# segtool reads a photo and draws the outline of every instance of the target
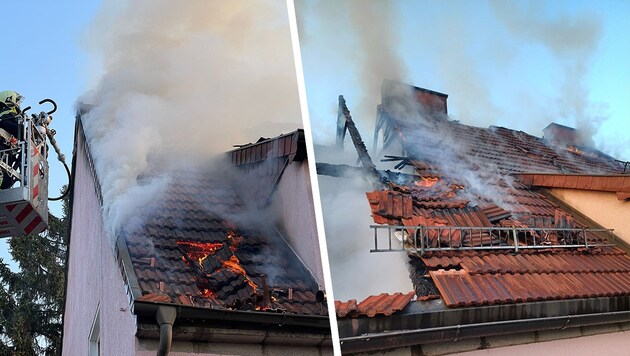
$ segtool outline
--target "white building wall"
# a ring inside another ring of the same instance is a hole
[[[287,166],[281,178],[273,197],[273,208],[278,211],[278,216],[282,216],[281,224],[287,241],[314,276],[321,289],[324,289],[323,271],[316,224],[308,164],[307,160],[300,162],[295,161]]]
[[[131,314],[121,273],[114,257],[113,250],[104,231],[99,203],[96,194],[92,176],[87,161],[87,156],[83,149],[83,137],[77,137],[77,152],[71,232],[70,253],[68,264],[68,281],[65,308],[63,338],[63,355],[88,355],[90,331],[98,309],[100,306],[100,335],[101,355],[132,355],[135,349],[135,316]]]
[[[333,355],[331,346],[321,348],[310,346],[309,347],[251,344],[221,343],[206,343],[184,342],[177,341],[173,343],[169,356],[188,356],[211,355],[237,355],[260,356],[323,356]],[[144,341],[139,342],[137,356],[155,356],[157,349],[158,341]]]

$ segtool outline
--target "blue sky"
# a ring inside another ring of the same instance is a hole
[[[623,160],[630,160],[630,54],[630,28],[627,21],[630,10],[630,2],[620,0],[598,1],[540,1],[518,2],[466,1],[400,1],[378,2],[370,1],[348,2],[295,0],[309,109],[315,142],[323,144],[334,142],[337,95],[343,94],[365,139],[371,138],[376,105],[381,101],[378,95],[382,79],[388,78],[449,94],[448,106],[451,117],[467,124],[484,127],[496,125],[518,129],[539,136],[546,125],[553,121],[589,131],[597,147]]]
[[[36,0],[3,2],[4,48],[0,66],[1,90],[15,90],[26,98],[24,106],[32,105],[32,114],[39,107],[38,102],[44,98],[50,98],[56,101],[59,107],[50,126],[57,130],[57,140],[70,165],[73,146],[75,103],[78,97],[88,89],[95,76],[88,55],[83,46],[86,29],[100,6],[100,0],[86,0],[78,1],[64,0],[52,1]],[[62,186],[68,182],[64,168],[57,160],[55,155],[52,151],[49,157],[50,171],[49,193],[51,197],[57,196]],[[61,215],[61,203],[51,202],[49,206],[53,214]],[[6,240],[2,239],[0,243],[0,257],[7,258]]]

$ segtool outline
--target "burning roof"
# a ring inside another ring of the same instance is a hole
[[[450,307],[474,306],[560,299],[583,298],[630,294],[630,257],[621,249],[608,243],[610,235],[605,231],[588,230],[590,223],[572,215],[572,210],[530,186],[531,182],[521,182],[516,174],[529,173],[622,175],[624,167],[617,160],[591,148],[590,154],[518,131],[500,127],[479,128],[450,121],[444,111],[421,107],[431,93],[437,102],[446,101],[446,95],[412,87],[414,106],[400,110],[401,99],[393,107],[385,102],[378,109],[377,133],[382,130],[384,150],[380,154],[391,152],[391,147],[402,150],[402,156],[386,156],[386,161],[399,161],[397,168],[409,167],[412,172],[396,179],[390,174],[386,185],[366,194],[374,221],[395,236],[409,252],[410,275],[419,301],[440,297]],[[346,304],[340,303],[344,307],[343,315],[351,315]],[[365,306],[360,313],[370,315]]]
[[[263,163],[268,159],[273,161],[263,171],[256,169],[239,170],[231,175],[221,171],[198,170],[173,173],[171,184],[139,228],[125,234],[126,247],[141,295],[136,300],[176,304],[214,309],[282,312],[301,315],[327,315],[326,305],[322,303],[323,295],[313,277],[269,220],[260,204],[249,204],[243,200],[249,191],[258,191],[262,202],[266,201],[282,174],[282,168],[296,155],[300,130],[291,134],[253,144],[230,152],[228,158],[238,166],[245,164],[245,157],[255,157],[248,151],[269,143],[269,148],[246,163]]]

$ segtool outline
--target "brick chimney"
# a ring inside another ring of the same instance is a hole
[[[418,103],[419,103],[423,111],[430,114],[447,114],[447,99],[448,95],[434,91],[418,87],[389,80],[384,80],[381,88],[382,96],[382,105],[386,108],[393,103],[400,102],[401,98],[407,97],[411,96]]]
[[[552,123],[543,129],[544,139],[550,142],[555,145],[562,145],[567,146],[582,145],[584,144],[583,140],[579,137],[578,132],[576,129],[555,123]]]

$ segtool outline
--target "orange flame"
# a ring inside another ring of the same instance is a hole
[[[231,251],[233,252],[237,251],[238,244],[242,241],[243,237],[236,235],[234,232],[230,231],[227,236],[228,241],[224,243],[206,243],[186,241],[176,241],[177,245],[181,247],[185,252],[188,258],[198,262],[200,267],[204,270],[203,261],[209,256],[213,255],[227,243]],[[227,260],[223,261],[222,268],[227,268],[235,273],[243,276],[245,280],[252,288],[255,293],[257,289],[256,284],[250,278],[245,270],[240,264],[239,260],[234,254]],[[210,289],[204,288],[201,291],[202,296],[207,298],[215,296]],[[188,264],[190,262],[186,257],[182,256],[183,261]],[[211,276],[214,271],[206,271],[207,276]]]
[[[202,293],[202,297],[206,298],[213,297],[214,295],[214,293],[208,289],[206,288],[201,291]]]
[[[203,262],[208,256],[213,254],[219,249],[223,246],[223,243],[206,243],[183,241],[176,241],[177,245],[181,246],[186,252],[187,255],[192,259],[198,261],[199,265],[202,266]]]
[[[574,146],[569,145],[569,146],[566,147],[567,150],[571,152],[575,153],[579,155],[584,155],[585,152],[581,150]]]
[[[457,194],[457,190],[465,189],[463,185],[459,185],[455,184],[450,186],[451,191],[447,193],[447,197],[450,198],[452,198],[456,196]]]
[[[246,272],[240,264],[240,262],[237,257],[233,255],[227,260],[223,261],[223,267],[231,270],[235,273],[242,275],[250,286],[253,288],[254,292],[256,291],[257,287],[255,283],[250,279]]]
[[[415,182],[415,184],[421,187],[429,188],[435,185],[439,180],[439,178],[435,177],[421,177],[422,179]]]
[[[233,255],[234,256],[231,256],[229,260],[225,260],[223,263],[223,267],[229,269],[238,274],[244,275],[245,276],[246,275],[246,271],[244,270],[240,264],[240,262],[237,257]]]

